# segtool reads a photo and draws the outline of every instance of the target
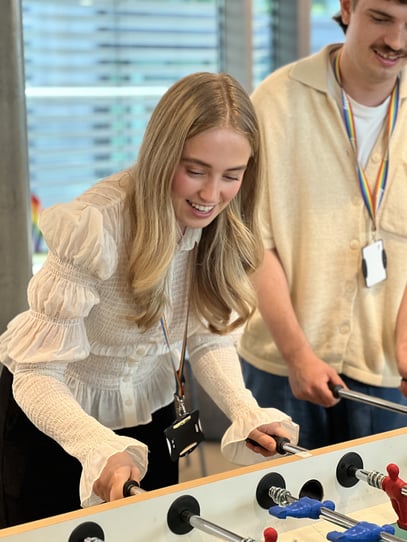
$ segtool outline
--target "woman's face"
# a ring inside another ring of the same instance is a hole
[[[180,162],[176,170],[172,187],[172,200],[178,224],[183,231],[186,227],[195,228],[203,228],[212,222],[228,204],[238,192],[251,154],[251,147],[249,141],[242,135],[230,128],[213,128],[187,140],[184,146]]]

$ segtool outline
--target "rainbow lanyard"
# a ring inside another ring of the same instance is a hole
[[[374,193],[372,194],[364,169],[359,162],[357,156],[357,142],[355,122],[351,104],[341,85],[340,60],[341,52],[335,55],[333,66],[335,76],[341,88],[342,109],[345,126],[351,144],[355,154],[357,174],[361,192],[366,207],[369,213],[373,226],[373,231],[376,231],[376,214],[381,203],[386,185],[389,165],[389,145],[391,136],[395,126],[399,108],[399,102],[400,82],[398,78],[391,94],[387,115],[387,149],[380,166],[377,177]]]

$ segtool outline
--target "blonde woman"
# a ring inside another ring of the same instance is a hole
[[[222,440],[222,450],[230,460],[245,464],[276,454],[276,444],[270,433],[296,441],[298,426],[279,410],[261,409],[244,385],[231,333],[253,313],[256,299],[248,278],[263,256],[256,216],[260,180],[259,135],[256,118],[248,96],[236,80],[225,74],[195,73],[174,84],[160,100],[150,119],[135,166],[101,181],[71,203],[53,206],[41,214],[40,225],[49,250],[48,259],[28,287],[29,310],[17,316],[0,339],[0,357],[4,366],[0,390],[4,418],[1,469],[3,527],[122,497],[125,482],[132,479],[147,490],[178,483],[178,456],[194,447],[202,437],[195,417],[188,435],[174,433],[174,420],[190,414],[183,403],[183,367],[186,349],[195,377],[232,422]],[[246,444],[249,437],[264,447]]]

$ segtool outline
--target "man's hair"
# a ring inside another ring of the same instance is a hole
[[[342,20],[341,14],[340,10],[339,12],[332,17],[332,18],[341,28],[346,35],[346,33],[348,25],[345,25]]]
[[[348,25],[343,23],[341,15],[341,14],[340,10],[339,12],[332,17],[332,18],[342,29],[345,35],[348,27]],[[407,4],[407,0],[389,0],[395,2],[402,4]],[[352,0],[352,10],[354,10],[358,2],[358,0]]]

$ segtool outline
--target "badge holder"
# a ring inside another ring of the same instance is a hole
[[[387,274],[386,270],[387,264],[386,252],[385,252],[382,240],[377,240],[364,247],[362,250],[362,271],[365,281],[366,286],[369,287],[373,286],[383,281],[387,278]]]
[[[177,414],[176,420],[164,431],[170,455],[172,461],[177,461],[180,457],[184,457],[193,451],[204,438],[199,419],[199,411],[196,409],[190,412],[185,411],[184,399],[175,395],[175,403]]]

